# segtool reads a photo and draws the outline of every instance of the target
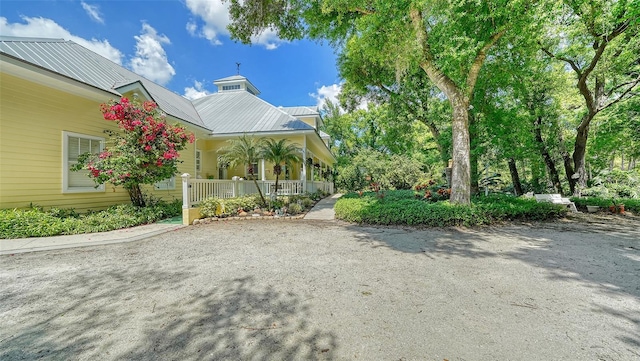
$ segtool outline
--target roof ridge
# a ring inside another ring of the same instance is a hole
[[[63,38],[56,38],[34,37],[26,37],[12,36],[0,35],[0,41],[13,42],[66,42],[68,41]],[[71,42],[73,41],[68,40]]]

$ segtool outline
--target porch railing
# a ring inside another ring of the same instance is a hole
[[[182,174],[183,186],[183,208],[190,208],[198,204],[203,200],[210,197],[227,198],[232,198],[245,195],[258,194],[256,185],[253,181],[243,180],[221,180],[199,179],[191,179],[190,174]],[[278,185],[278,195],[298,195],[307,192],[311,193],[320,190],[330,194],[334,193],[333,183],[328,182],[306,181],[306,191],[304,181],[279,180]],[[265,196],[270,194],[275,191],[275,181],[257,181],[258,186]]]

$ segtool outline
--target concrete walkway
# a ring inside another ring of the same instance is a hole
[[[308,220],[335,220],[335,215],[334,206],[336,202],[343,194],[332,194],[334,195],[325,198],[321,200],[305,215],[303,219]]]
[[[178,224],[169,224],[155,223],[145,225],[105,232],[81,234],[75,235],[66,235],[47,237],[38,237],[14,239],[0,239],[0,255],[14,254],[21,253],[80,247],[118,243],[132,242],[175,230],[186,226]]]
[[[130,242],[144,239],[181,228],[186,226],[178,224],[169,224],[155,223],[153,224],[145,225],[105,232],[73,235],[67,235],[47,237],[38,237],[15,239],[0,239],[0,255],[4,255],[31,252],[99,245]],[[337,199],[340,198],[341,194],[335,194],[320,201],[305,215],[304,219],[321,220],[332,220],[336,217],[333,207]]]

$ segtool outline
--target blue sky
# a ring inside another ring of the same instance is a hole
[[[340,81],[336,68],[334,51],[329,45],[307,41],[283,42],[270,32],[263,33],[250,47],[230,40],[226,26],[229,22],[226,5],[219,0],[135,0],[131,1],[23,0],[2,0],[0,7],[0,35],[11,36],[61,38],[74,41],[158,83],[179,94],[193,99],[216,91],[213,80],[236,74],[236,62],[240,62],[240,74],[246,76],[261,92],[260,97],[276,106],[319,105],[324,98],[334,99],[340,90]]]

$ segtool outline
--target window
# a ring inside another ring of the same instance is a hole
[[[154,189],[157,190],[175,190],[175,176],[174,176],[170,178],[159,182],[154,183]]]
[[[195,155],[195,167],[196,173],[202,172],[201,171],[202,167],[201,168],[202,162],[202,154],[200,150],[196,150]]]
[[[93,179],[88,177],[89,170],[71,171],[70,167],[77,163],[79,155],[89,152],[93,154],[99,153],[104,148],[104,138],[63,131],[63,193],[98,192],[104,192],[104,184],[96,187]]]
[[[259,176],[259,172],[258,163],[256,162],[257,163],[253,163],[247,168],[246,173],[246,178],[249,179],[251,179],[248,177],[254,176],[252,177],[257,177]]]
[[[224,85],[222,88],[223,91],[232,90],[237,90],[241,89],[241,87],[238,83],[237,85]]]

